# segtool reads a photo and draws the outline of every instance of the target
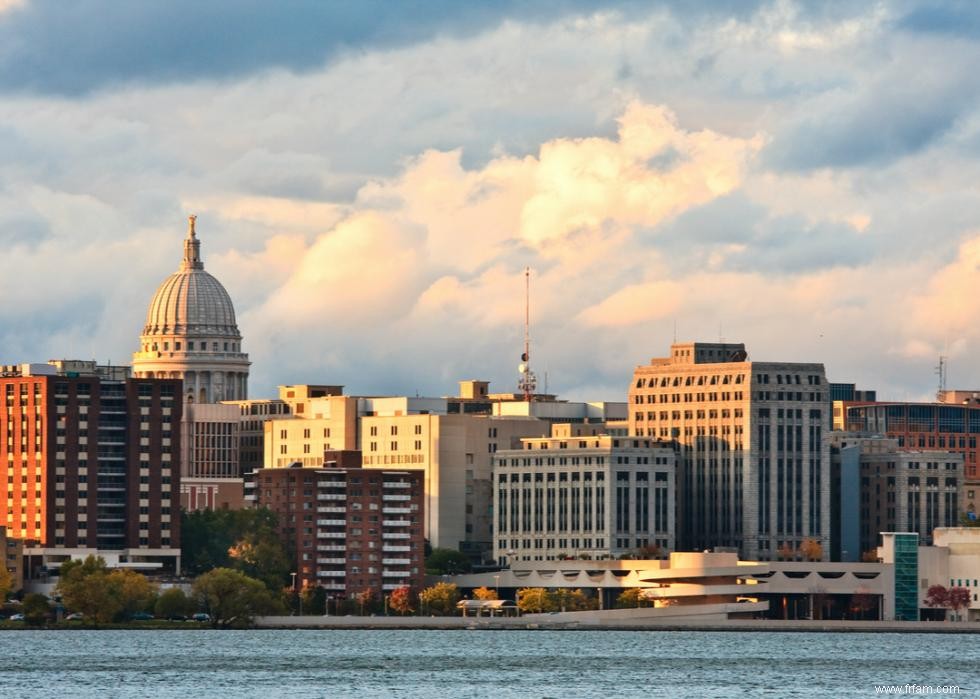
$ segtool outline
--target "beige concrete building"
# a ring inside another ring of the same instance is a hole
[[[919,592],[920,608],[925,609],[924,600],[929,587],[933,585],[941,585],[947,588],[957,587],[967,589],[970,595],[970,604],[968,608],[959,610],[956,614],[959,620],[970,621],[980,621],[980,527],[940,527],[933,531],[933,545],[918,547],[918,576],[920,580]],[[953,619],[954,613],[950,611],[946,615]]]
[[[282,386],[280,390],[281,399],[290,407],[293,417],[270,419],[263,423],[264,466],[270,468],[284,468],[298,462],[305,467],[322,467],[324,463],[324,452],[358,449],[358,397],[342,396],[342,387],[330,387],[336,391],[328,395],[309,396],[309,387]]]
[[[678,547],[685,551],[737,546],[744,558],[770,561],[783,546],[797,549],[806,538],[820,542],[826,557],[830,549],[830,450],[821,437],[830,423],[828,389],[823,364],[811,363],[749,362],[744,345],[729,343],[689,343],[672,345],[670,357],[658,358],[636,368],[629,391],[629,433],[673,443],[677,453]]]
[[[499,448],[513,448],[522,437],[544,436],[549,433],[549,423],[532,418],[504,418],[481,415],[419,413],[412,414],[365,415],[361,420],[360,444],[365,468],[401,468],[422,470],[425,474],[425,535],[433,547],[460,549],[477,559],[490,559],[492,547],[492,457]]]
[[[240,412],[239,437],[239,471],[243,477],[263,467],[265,452],[265,433],[264,426],[267,421],[277,419],[287,419],[290,415],[290,406],[284,401],[276,399],[253,399],[241,401],[230,401],[226,403],[237,406]]]
[[[605,559],[656,547],[664,554],[674,549],[675,491],[673,450],[646,438],[583,434],[588,426],[559,425],[551,437],[522,439],[518,449],[499,450],[493,458],[495,490],[493,510],[496,514],[493,557],[503,566],[515,561],[551,561],[572,558]]]

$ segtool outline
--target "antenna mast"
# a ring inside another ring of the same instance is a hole
[[[947,358],[945,354],[941,354],[939,357],[939,365],[934,369],[939,378],[939,382],[937,394],[937,399],[941,401],[946,390],[947,380]]]
[[[518,369],[520,376],[518,383],[518,388],[523,394],[524,400],[529,402],[533,399],[533,395],[537,385],[535,375],[530,369],[529,309],[529,287],[530,271],[529,267],[525,267],[525,313],[524,336],[524,349]]]

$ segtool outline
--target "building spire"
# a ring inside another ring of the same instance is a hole
[[[184,242],[184,254],[181,266],[180,271],[188,271],[194,269],[203,269],[203,264],[200,257],[200,242],[196,236],[196,215],[189,215],[188,220],[189,224],[187,237]]]

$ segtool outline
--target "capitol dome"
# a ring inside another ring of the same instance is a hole
[[[184,379],[186,399],[193,402],[210,403],[226,400],[242,400],[247,397],[248,357],[241,350],[241,335],[237,326],[234,308],[231,298],[221,283],[205,270],[200,255],[200,242],[196,233],[196,217],[191,215],[180,268],[160,285],[149,305],[138,352],[133,356],[133,372],[136,377],[179,378]]]

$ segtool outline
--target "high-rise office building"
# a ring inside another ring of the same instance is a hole
[[[980,403],[977,399],[978,391],[945,391],[940,393],[938,403],[922,403],[883,401],[861,405],[844,405],[844,428],[849,432],[883,435],[895,439],[899,450],[922,451],[944,451],[963,456],[963,476],[958,512],[976,516],[980,510],[980,450],[977,445],[980,434]]]
[[[180,446],[181,384],[179,380],[126,378],[120,367],[97,367],[93,362],[59,362],[48,364],[5,366],[0,369],[0,522],[7,527],[8,536],[31,541],[36,547],[64,550],[115,551],[134,560],[154,558],[173,565],[179,558],[179,472],[177,465]]]
[[[636,367],[629,391],[629,430],[632,435],[654,438],[673,445],[677,454],[677,534],[679,550],[700,550],[715,547],[736,547],[744,558],[770,560],[787,547],[797,549],[808,538],[820,544],[826,558],[830,549],[830,452],[822,437],[830,424],[828,387],[822,363],[750,362],[743,344],[721,343],[672,344],[670,357],[652,359],[649,364]]]

